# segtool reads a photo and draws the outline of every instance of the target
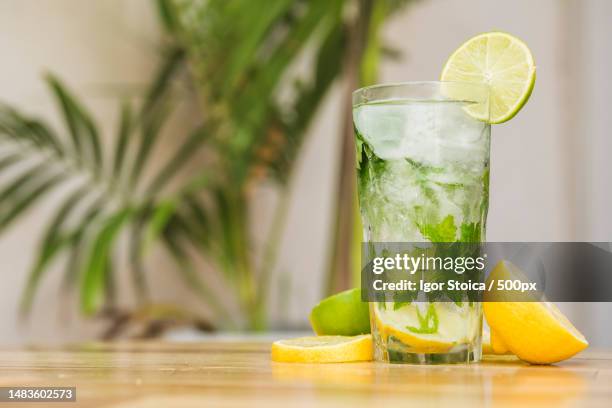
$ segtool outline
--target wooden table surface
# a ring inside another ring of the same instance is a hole
[[[409,406],[424,407],[448,406],[453,407],[562,407],[567,406],[612,407],[612,352],[587,352],[555,366],[531,366],[508,357],[488,358],[480,364],[468,366],[456,365],[420,366],[361,363],[319,365],[274,363],[269,360],[269,342],[232,342],[208,341],[204,343],[145,343],[93,344],[51,349],[5,349],[0,351],[0,386],[77,386],[77,403],[0,403],[0,407],[15,406],[20,408],[49,406],[54,407],[232,407],[236,406],[263,407],[326,407],[330,406],[384,408]]]

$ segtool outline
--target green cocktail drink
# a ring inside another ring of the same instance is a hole
[[[492,333],[486,349],[500,353],[509,350],[524,361],[541,364],[562,361],[588,346],[588,342],[550,302],[480,302],[486,287],[484,279],[486,253],[483,249],[488,206],[490,125],[511,121],[527,101],[535,85],[535,63],[527,44],[507,32],[488,32],[472,37],[453,52],[442,69],[439,82],[399,83],[362,88],[353,93],[353,116],[356,138],[359,203],[363,222],[362,279],[361,289],[348,290],[325,299],[314,308],[310,316],[313,329],[318,336],[275,342],[272,348],[272,360],[287,362],[347,362],[370,360],[423,364],[477,362],[481,356],[483,309]],[[499,262],[488,277],[512,275],[503,262]]]
[[[484,242],[488,199],[490,125],[481,119],[487,108],[488,89],[483,85],[454,82],[422,82],[372,86],[358,90],[353,95],[353,117],[356,135],[359,201],[363,225],[363,239],[367,242]],[[423,363],[450,363],[479,361],[481,352],[482,305],[465,297],[432,301],[424,295],[409,302],[371,302],[370,307],[371,324],[375,345],[375,358],[380,361]],[[480,120],[475,118],[474,111],[479,112]]]

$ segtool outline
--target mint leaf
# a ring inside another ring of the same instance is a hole
[[[419,327],[409,326],[405,327],[411,332],[419,334],[432,334],[438,332],[439,320],[434,304],[429,304],[425,316],[422,315],[418,307],[416,308],[417,315],[419,322]]]
[[[419,228],[422,235],[432,242],[455,242],[456,238],[457,227],[455,225],[454,218],[451,214],[446,217],[440,223],[436,224],[430,224],[420,225]]]
[[[460,242],[481,242],[481,227],[480,223],[463,223],[460,228]]]

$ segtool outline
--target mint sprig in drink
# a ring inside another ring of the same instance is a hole
[[[513,117],[529,98],[535,78],[533,59],[523,42],[505,33],[486,33],[473,38],[460,47],[451,57],[443,69],[442,82],[407,83],[372,86],[355,91],[353,95],[353,117],[356,135],[358,186],[364,241],[381,243],[452,242],[484,242],[488,202],[490,123],[501,123]],[[481,352],[482,312],[481,303],[457,293],[444,299],[419,295],[410,301],[371,302],[370,307],[371,324],[375,345],[375,358],[380,361],[424,363],[450,363],[479,361]]]

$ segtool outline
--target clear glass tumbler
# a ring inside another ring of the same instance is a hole
[[[370,86],[353,92],[353,117],[356,136],[359,201],[363,227],[363,238],[366,243],[471,242],[484,242],[488,200],[490,142],[490,126],[488,122],[488,88],[479,84],[444,82],[415,82]],[[466,363],[478,361],[481,355],[482,303],[466,297],[430,298],[421,294],[411,302],[370,302],[371,325],[375,343],[375,357],[378,361],[426,364],[441,363]]]

